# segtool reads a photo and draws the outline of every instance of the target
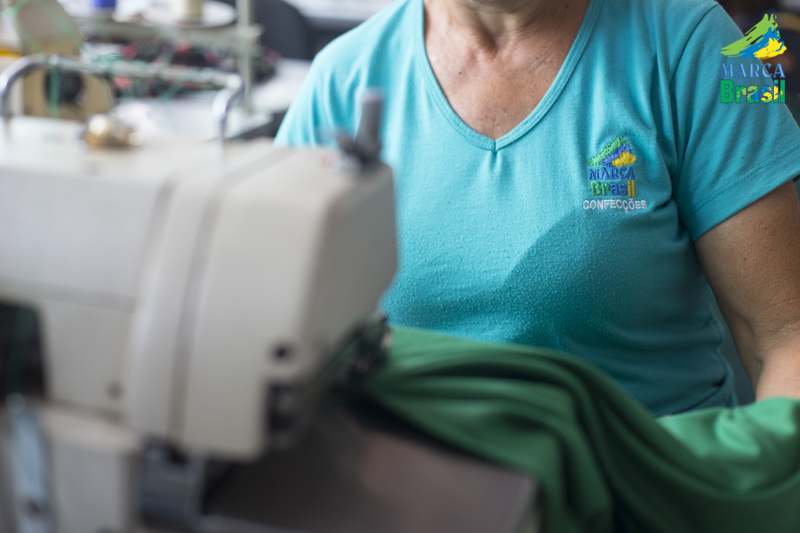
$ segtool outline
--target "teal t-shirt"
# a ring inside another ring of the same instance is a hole
[[[721,103],[721,75],[730,71],[763,75],[735,83],[760,86],[774,83],[754,59],[724,57],[720,50],[743,36],[728,17],[712,0],[592,0],[574,44],[552,86],[530,116],[497,141],[476,133],[454,113],[437,83],[425,53],[422,0],[399,0],[374,17],[332,43],[315,58],[308,78],[279,131],[277,142],[294,145],[325,144],[337,127],[353,131],[358,123],[358,94],[364,87],[379,87],[385,94],[382,156],[394,168],[400,257],[398,274],[381,302],[392,323],[489,341],[543,346],[569,352],[600,367],[657,415],[734,402],[732,372],[718,352],[723,333],[712,312],[713,296],[694,253],[693,241],[717,224],[800,173],[800,131],[783,103]]]

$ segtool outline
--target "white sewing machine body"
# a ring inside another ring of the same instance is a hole
[[[374,90],[363,93],[357,137],[336,136],[341,152],[279,148],[266,141],[215,143],[168,137],[148,137],[140,148],[88,149],[78,141],[83,125],[40,118],[11,118],[13,83],[35,69],[209,84],[220,87],[211,109],[223,139],[228,113],[245,86],[239,76],[222,72],[118,62],[106,64],[38,54],[20,59],[0,73],[0,394],[6,409],[0,408],[0,531],[12,533],[82,533],[175,531],[242,533],[273,531],[360,533],[535,533],[538,529],[538,490],[530,477],[438,448],[370,407],[351,405],[343,395],[323,395],[345,371],[363,376],[381,365],[387,328],[373,313],[395,270],[397,259],[391,172],[379,160],[382,98]],[[30,377],[30,396],[7,395]]]
[[[346,172],[331,164],[333,152],[322,150],[294,151],[261,140],[221,145],[178,139],[148,139],[138,148],[89,150],[79,144],[80,124],[25,117],[12,119],[0,133],[0,301],[31,306],[38,312],[44,349],[48,402],[115,417],[140,435],[165,440],[184,450],[198,450],[233,460],[256,457],[271,445],[269,417],[277,411],[272,390],[305,386],[323,371],[343,342],[375,307],[396,270],[396,250],[391,172],[385,165],[376,165],[367,173]]]

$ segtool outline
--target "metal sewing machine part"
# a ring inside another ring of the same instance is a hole
[[[144,78],[166,80],[178,82],[191,82],[214,85],[221,88],[214,101],[212,111],[219,124],[218,134],[220,142],[225,140],[227,119],[231,108],[244,91],[244,83],[239,75],[212,69],[196,69],[145,64],[120,62],[111,64],[97,64],[58,55],[34,54],[18,60],[0,73],[0,116],[7,121],[11,116],[10,95],[14,83],[34,71],[41,70],[59,71],[69,73],[83,73],[98,76],[120,75],[135,78]]]
[[[112,115],[104,114],[98,114],[91,117],[87,122],[86,129],[82,135],[82,137],[87,146],[95,148],[106,147],[115,147],[120,148],[138,146],[142,141],[141,137],[134,132],[132,127],[120,121]]]
[[[379,162],[382,145],[380,141],[380,132],[382,116],[383,100],[382,93],[376,89],[366,89],[361,96],[361,115],[356,135],[352,138],[345,132],[338,132],[335,137],[339,148],[344,156],[344,165],[350,168],[360,170],[368,170],[372,164]]]

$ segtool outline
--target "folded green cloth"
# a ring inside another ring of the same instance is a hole
[[[734,409],[714,408],[657,420],[600,372],[575,358],[552,350],[522,346],[490,344],[398,327],[394,329],[393,347],[386,367],[358,385],[369,397],[427,433],[490,460],[534,475],[543,491],[545,533],[600,532],[770,532],[800,533],[800,401],[777,398]]]

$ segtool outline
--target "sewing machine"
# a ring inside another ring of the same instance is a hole
[[[8,406],[0,436],[0,530],[21,533],[93,533],[134,531],[144,514],[195,531],[276,531],[253,528],[259,518],[310,531],[447,531],[442,519],[430,520],[430,502],[396,503],[420,493],[404,476],[435,476],[420,485],[438,491],[437,511],[459,531],[532,531],[535,488],[526,477],[382,432],[325,403],[325,393],[343,374],[367,374],[380,364],[387,339],[382,320],[373,313],[397,266],[391,170],[377,161],[379,100],[367,102],[356,139],[340,138],[343,151],[282,149],[265,140],[213,143],[169,137],[116,137],[117,147],[91,148],[92,125],[32,117],[8,118],[6,93],[15,80],[34,68],[93,69],[74,61],[39,57],[26,60],[0,75],[0,104],[5,120],[0,131],[0,300],[11,334],[0,381]],[[264,474],[244,489],[239,475],[210,503],[205,496],[223,464],[249,464]],[[235,79],[219,78],[225,89],[216,105],[223,139],[227,111],[240,89]],[[225,502],[239,506],[254,493],[274,495],[224,520]],[[289,496],[284,489],[302,479],[318,497]],[[317,498],[341,503],[333,516]],[[296,521],[280,515],[293,507]],[[299,439],[310,426],[311,441]],[[361,488],[343,493],[342,485]]]

